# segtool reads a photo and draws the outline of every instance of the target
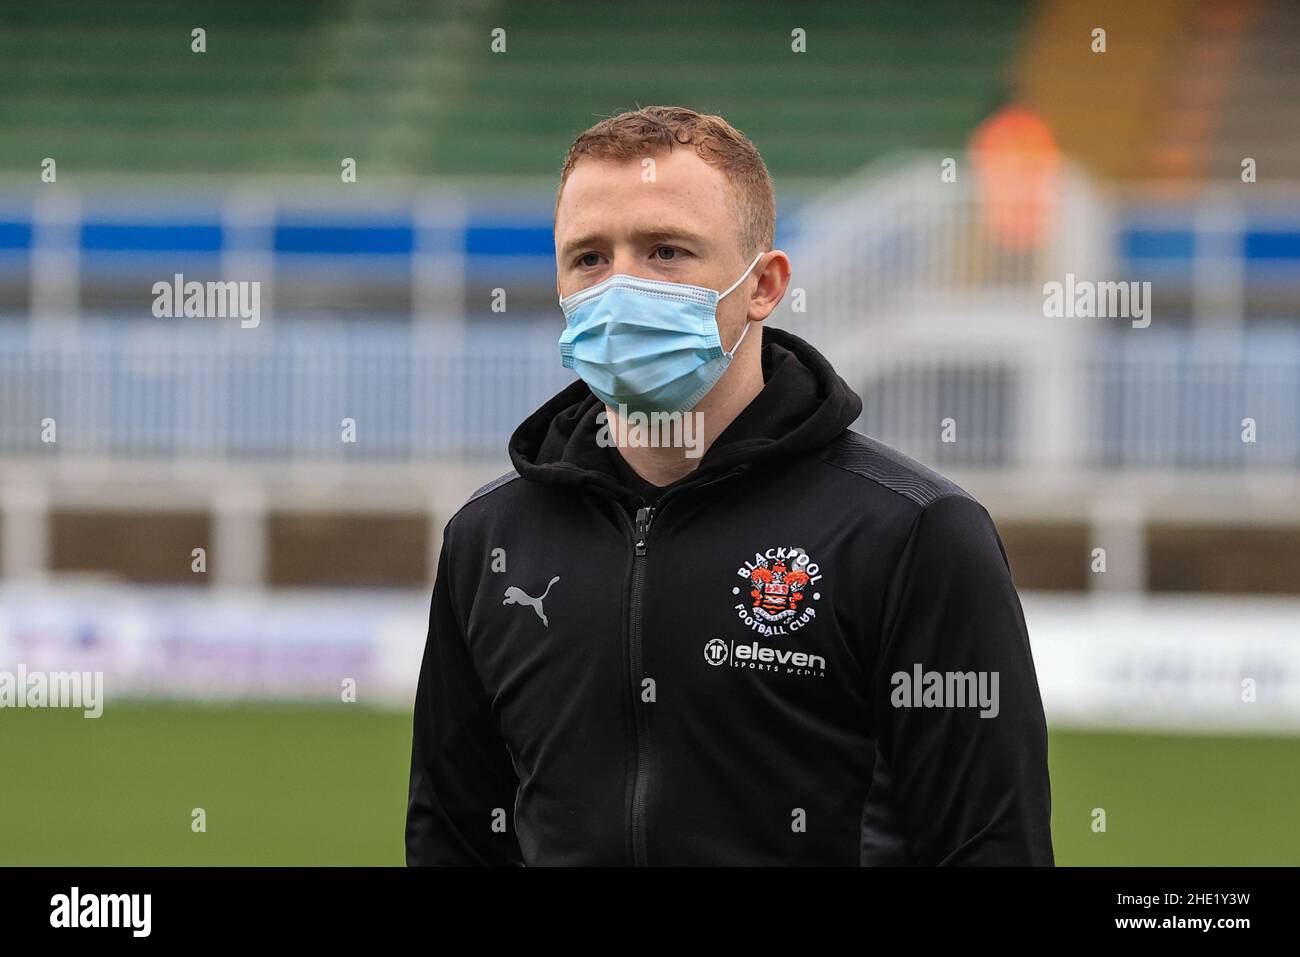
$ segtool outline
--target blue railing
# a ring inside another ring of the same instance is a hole
[[[409,214],[375,217],[329,211],[308,215],[298,212],[273,213],[261,238],[251,244],[241,238],[240,250],[261,250],[278,256],[411,256],[417,252],[421,231],[440,232],[437,222],[418,228]],[[178,216],[163,206],[134,218],[120,214],[108,215],[86,210],[74,229],[63,234],[59,241],[82,253],[91,264],[97,257],[127,254],[217,255],[231,246],[232,228],[214,208],[206,214]],[[1114,235],[1115,254],[1130,272],[1150,268],[1186,273],[1194,265],[1203,228],[1192,222],[1190,209],[1176,215],[1133,207],[1122,217]],[[523,211],[509,218],[487,213],[471,213],[460,222],[448,222],[444,248],[471,261],[477,258],[554,261],[550,217]],[[1300,209],[1291,209],[1280,218],[1275,209],[1236,223],[1234,243],[1247,268],[1275,269],[1289,267],[1297,271],[1291,276],[1300,284]],[[25,255],[35,249],[37,218],[29,203],[8,203],[0,213],[0,251]],[[788,242],[794,233],[784,231],[780,241]]]

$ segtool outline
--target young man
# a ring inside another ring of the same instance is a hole
[[[851,430],[862,403],[819,353],[794,335],[761,325],[786,292],[792,264],[774,244],[772,180],[753,144],[723,120],[680,108],[650,107],[603,121],[578,137],[565,160],[556,210],[557,289],[566,318],[560,357],[582,377],[527,418],[509,441],[514,471],[477,491],[446,526],[416,704],[406,839],[409,864],[1052,864],[1045,724],[1023,618],[997,533],[984,508],[946,478]],[[680,442],[652,444],[647,423],[667,424]]]

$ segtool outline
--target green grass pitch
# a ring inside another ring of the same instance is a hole
[[[0,711],[0,865],[400,865],[403,861],[402,835],[409,750],[409,715],[350,706],[202,707],[187,705],[117,704],[93,721],[73,711]],[[1300,864],[1300,819],[1295,812],[1300,785],[1300,738],[1056,731],[1051,738],[1054,837],[1059,865]],[[1092,832],[1093,808],[1106,810],[1107,832]],[[194,808],[206,811],[206,834],[191,831]]]

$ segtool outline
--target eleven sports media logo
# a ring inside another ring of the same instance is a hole
[[[822,577],[819,567],[801,547],[774,547],[755,554],[752,561],[746,561],[737,570],[737,575],[748,583],[748,591],[734,607],[738,617],[750,630],[765,638],[791,636],[816,618],[815,602],[822,596],[815,588]],[[825,677],[826,661],[819,655],[762,645],[755,641],[745,645],[715,637],[705,645],[705,660],[714,667],[730,663],[733,668],[780,672],[799,677]],[[742,585],[731,588],[733,596],[742,596]]]

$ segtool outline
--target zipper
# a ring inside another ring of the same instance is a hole
[[[649,526],[656,508],[649,506],[643,506],[638,509],[636,514],[635,531],[636,538],[635,547],[635,554],[639,557],[644,557],[647,551],[646,542]]]
[[[649,739],[646,708],[640,697],[643,666],[642,609],[645,573],[648,551],[648,534],[656,513],[662,513],[667,501],[675,495],[715,485],[745,471],[746,467],[742,466],[723,475],[697,485],[665,494],[656,506],[639,506],[632,527],[634,550],[628,626],[629,658],[629,682],[634,712],[636,767],[633,783],[631,818],[629,824],[634,866],[648,866],[645,814],[649,755]],[[617,510],[626,517],[622,504],[617,504]]]
[[[637,509],[634,530],[634,552],[632,581],[629,608],[629,668],[635,720],[636,768],[633,786],[631,819],[630,824],[634,865],[647,866],[647,852],[645,832],[645,789],[648,770],[649,746],[645,707],[641,697],[641,680],[643,676],[643,654],[641,624],[648,532],[655,513],[655,507],[643,506]]]

